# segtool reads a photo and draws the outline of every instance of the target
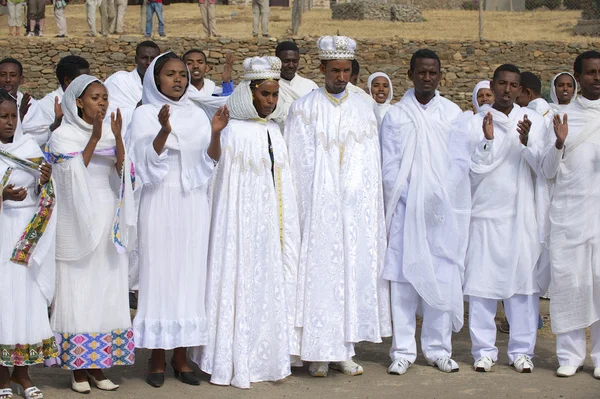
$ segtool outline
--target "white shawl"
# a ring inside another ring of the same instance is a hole
[[[228,107],[230,110],[230,115],[231,119],[246,120],[262,120],[253,104],[252,98],[252,94],[250,86],[251,81],[243,80],[234,90],[232,94],[228,97],[227,102]],[[283,110],[278,104],[273,112],[264,119],[268,120],[273,120],[278,121],[282,119],[283,115]]]
[[[563,108],[569,104],[562,105],[560,104],[557,96],[555,83],[558,77],[563,76],[561,75],[566,75],[570,76],[573,80],[574,84],[574,93],[571,99],[571,103],[577,98],[578,86],[577,81],[571,73],[567,72],[561,72],[554,76],[551,83],[550,90],[551,102],[552,100],[551,106],[555,112],[563,112]]]
[[[391,102],[393,98],[393,86],[391,80],[388,75],[382,72],[377,72],[370,75],[368,79],[367,87],[368,93],[372,96],[371,86],[374,79],[378,77],[383,77],[387,79],[389,83],[389,87],[390,91],[386,100],[385,103],[381,104],[377,103],[379,110],[381,120],[382,119],[391,106]]]
[[[81,259],[93,251],[97,246],[102,236],[103,226],[96,212],[97,197],[90,183],[90,177],[81,154],[89,141],[93,128],[78,115],[76,100],[91,83],[102,81],[92,76],[80,75],[69,86],[65,92],[62,103],[64,118],[60,127],[54,131],[48,146],[56,162],[53,175],[57,183],[56,187],[60,225],[57,231],[57,242],[56,255],[57,259],[68,261]],[[137,235],[137,217],[133,192],[134,181],[129,177],[134,168],[125,153],[121,180],[120,205],[115,216],[115,245],[118,252],[133,249]],[[94,156],[101,156],[116,159],[115,153],[116,141],[109,124],[103,124],[102,136],[95,149]]]
[[[484,104],[480,106],[477,99],[479,90],[483,88],[487,89],[491,89],[490,82],[490,81],[485,80],[477,83],[472,93],[472,102],[474,113],[479,113],[482,109],[484,107],[486,108],[490,106],[488,104]]]

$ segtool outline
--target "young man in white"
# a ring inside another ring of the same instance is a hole
[[[538,228],[536,196],[536,179],[541,151],[544,145],[546,126],[542,116],[530,109],[521,107],[514,102],[522,90],[520,71],[515,65],[505,64],[496,69],[491,85],[495,100],[491,107],[479,112],[469,120],[467,130],[473,142],[474,150],[472,155],[471,172],[472,207],[468,250],[465,262],[465,280],[463,291],[469,302],[469,327],[472,343],[472,352],[475,371],[490,371],[498,360],[498,349],[495,345],[497,331],[495,317],[498,301],[502,301],[510,328],[508,351],[509,363],[519,372],[529,373],[534,369],[533,360],[538,326],[539,304],[539,295],[547,290],[547,279],[541,276],[548,273],[547,262],[538,262],[542,249]]]
[[[415,87],[407,91],[401,100],[387,111],[381,129],[383,167],[382,171],[388,233],[388,244],[383,277],[391,282],[391,297],[393,321],[393,339],[390,354],[392,362],[388,369],[389,374],[404,374],[417,357],[415,334],[417,309],[422,309],[423,323],[421,341],[424,355],[428,363],[445,372],[458,372],[458,365],[452,358],[451,334],[463,326],[463,307],[462,284],[470,205],[468,174],[469,159],[468,142],[465,134],[459,134],[455,125],[461,121],[463,113],[457,105],[441,96],[436,89],[441,79],[440,59],[434,51],[423,49],[413,53],[408,74]]]

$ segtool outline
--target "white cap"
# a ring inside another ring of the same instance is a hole
[[[243,64],[244,70],[244,75],[243,79],[247,81],[269,79],[280,79],[281,61],[278,57],[270,56],[266,56],[260,57],[257,56],[245,59]]]
[[[323,36],[318,39],[317,44],[319,51],[319,58],[322,60],[353,60],[355,51],[357,46],[356,42],[351,38],[344,36]]]

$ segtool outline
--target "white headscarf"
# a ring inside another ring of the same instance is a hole
[[[551,90],[550,94],[552,103],[557,105],[561,105],[559,102],[556,92],[556,88],[555,83],[558,78],[559,77],[563,75],[567,75],[571,77],[573,79],[574,85],[574,93],[571,99],[571,103],[577,96],[578,86],[576,80],[572,74],[568,72],[562,72],[558,74],[552,79],[551,86]]]
[[[483,106],[479,106],[477,98],[479,90],[483,88],[484,89],[491,89],[490,81],[486,80],[482,81],[480,81],[475,87],[472,94],[472,102],[474,109],[475,113],[479,113],[481,111],[482,107]]]
[[[367,89],[368,93],[372,96],[371,86],[374,79],[378,77],[383,77],[387,79],[389,83],[389,94],[384,104],[376,103],[380,109],[381,116],[382,118],[391,105],[391,102],[393,98],[393,86],[391,80],[388,75],[382,72],[377,72],[370,75],[368,79],[367,85]]]

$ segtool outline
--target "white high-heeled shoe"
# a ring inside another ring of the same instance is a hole
[[[78,382],[75,379],[73,374],[71,375],[72,379],[72,382],[71,389],[76,392],[84,394],[88,394],[91,392],[91,388],[89,383],[88,381]]]
[[[98,389],[106,391],[114,391],[118,389],[119,385],[115,384],[110,380],[107,378],[103,380],[97,380],[88,372],[86,372],[88,379],[92,381],[92,382]]]
[[[24,397],[26,399],[43,399],[44,396],[41,390],[35,386],[25,389],[19,384],[11,381],[11,386],[15,392],[19,395]]]

